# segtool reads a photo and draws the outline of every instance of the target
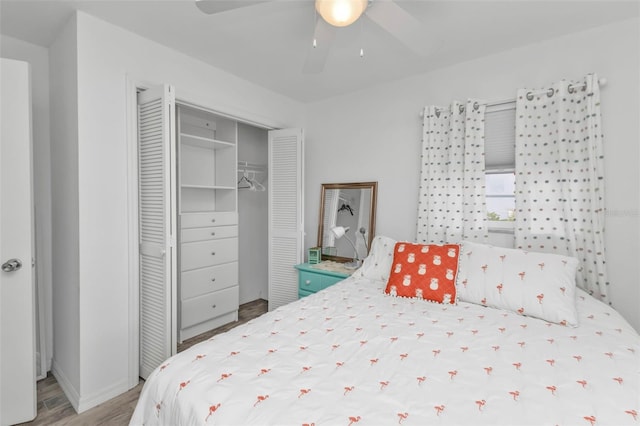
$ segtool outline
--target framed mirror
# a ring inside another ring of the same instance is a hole
[[[375,232],[376,202],[377,196],[377,182],[359,182],[355,183],[332,183],[322,184],[317,246],[321,247],[322,258],[342,262],[348,262],[365,259],[369,251]]]

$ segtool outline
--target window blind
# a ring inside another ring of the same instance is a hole
[[[494,105],[488,105],[485,114],[485,167],[487,171],[507,169],[513,169],[515,166],[515,101]]]

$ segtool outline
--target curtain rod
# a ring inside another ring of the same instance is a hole
[[[515,98],[509,98],[507,99],[497,100],[495,101],[487,102],[486,107],[494,107],[507,104],[513,103],[517,102]],[[569,85],[569,91],[574,90],[578,88],[586,87],[586,82],[581,83],[573,83]],[[607,83],[607,78],[599,78],[597,83],[601,86],[605,86]],[[540,91],[530,92],[528,93],[534,94],[538,94],[547,92],[552,89],[543,89]],[[421,110],[419,116],[424,118],[424,110]]]

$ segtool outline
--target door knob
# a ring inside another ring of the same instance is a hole
[[[12,272],[18,270],[22,267],[22,262],[18,259],[11,259],[2,264],[2,271],[5,272]]]

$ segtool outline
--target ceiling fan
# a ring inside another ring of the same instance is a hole
[[[424,33],[421,23],[393,0],[314,0],[316,10],[320,16],[316,21],[313,43],[310,47],[303,69],[303,73],[314,74],[323,70],[337,28],[351,25],[364,15],[385,30],[415,53],[421,55],[425,54],[425,40]],[[214,14],[279,0],[196,0],[197,7],[203,12],[209,14]]]

